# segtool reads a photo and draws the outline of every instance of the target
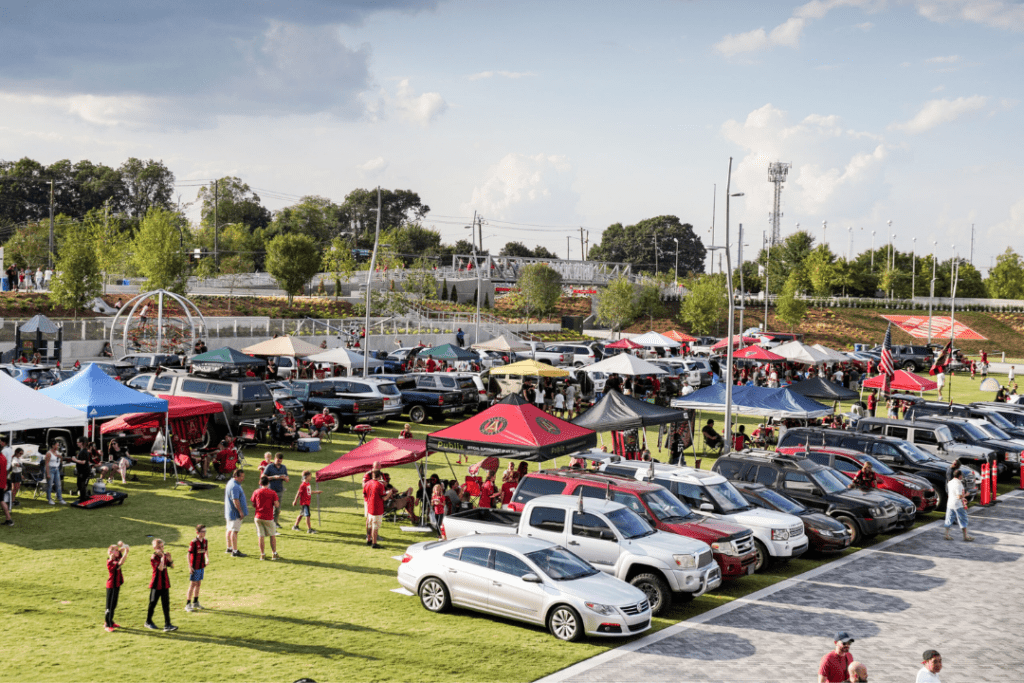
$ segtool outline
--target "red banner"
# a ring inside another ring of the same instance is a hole
[[[895,324],[901,329],[915,338],[926,339],[930,336],[934,340],[944,340],[950,338],[951,327],[953,324],[949,316],[933,316],[931,323],[931,332],[929,336],[929,320],[927,315],[882,315],[883,318]],[[987,338],[960,322],[956,322],[953,330],[954,338],[962,340],[987,340]]]

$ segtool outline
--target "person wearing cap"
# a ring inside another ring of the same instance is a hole
[[[928,649],[923,653],[922,668],[918,671],[915,683],[941,683],[940,679],[938,675],[942,668],[942,658],[939,652],[933,649]]]
[[[834,638],[834,649],[823,656],[819,665],[818,678],[818,683],[844,683],[849,680],[849,668],[853,661],[853,657],[849,650],[854,640],[846,631],[839,631]]]

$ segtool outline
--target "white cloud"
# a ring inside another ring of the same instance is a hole
[[[367,174],[376,174],[385,170],[389,164],[383,157],[379,156],[369,160],[362,164],[357,166],[357,169]]]
[[[939,125],[953,121],[962,115],[980,109],[986,105],[989,98],[982,96],[977,95],[969,97],[961,97],[954,100],[948,99],[929,100],[910,121],[902,124],[893,124],[890,128],[916,134],[924,132]]]
[[[407,78],[399,82],[396,94],[396,107],[402,117],[409,121],[425,126],[433,122],[447,110],[448,104],[440,94],[435,92],[427,92],[416,95],[413,91]]]
[[[924,61],[927,63],[936,64],[951,64],[959,62],[961,58],[959,55],[951,55],[947,56],[938,56],[930,58]]]
[[[487,172],[481,184],[474,188],[470,202],[462,206],[463,213],[469,213],[475,210],[488,218],[511,221],[573,224],[580,222],[575,210],[580,197],[573,187],[576,172],[564,156],[545,154],[526,155],[515,153],[509,153]]]
[[[931,21],[947,23],[958,19],[991,27],[1017,32],[1024,32],[1024,5],[1018,1],[996,0],[918,0],[916,4],[918,13]]]
[[[851,6],[861,7],[869,11],[883,4],[885,0],[813,0],[796,8],[791,17],[768,32],[763,27],[742,33],[727,35],[714,46],[715,50],[728,57],[744,53],[762,50],[777,46],[798,47],[802,33],[811,20],[821,19],[830,11],[838,7]],[[873,25],[869,23],[857,25],[865,31]]]
[[[535,76],[536,74],[532,72],[495,71],[483,71],[471,75],[466,78],[471,81],[501,77],[515,80],[527,77]]]
[[[871,30],[875,25],[871,22],[865,22],[854,25],[855,27],[865,32]]]

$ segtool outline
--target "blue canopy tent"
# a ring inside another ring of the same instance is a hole
[[[746,385],[733,387],[732,406],[732,414],[761,416],[782,419],[788,418],[805,419],[824,417],[832,414],[833,409],[818,402],[785,388],[768,388]],[[686,408],[724,413],[727,384],[716,384],[696,391],[684,397],[673,399],[670,405],[674,408]]]
[[[166,413],[168,409],[167,400],[154,397],[121,384],[102,371],[97,365],[90,363],[72,378],[41,390],[42,394],[46,395],[66,405],[83,411],[90,420],[114,417],[129,413],[144,412],[155,412]]]

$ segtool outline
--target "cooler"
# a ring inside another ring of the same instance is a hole
[[[311,438],[299,438],[297,441],[297,450],[300,452],[316,452],[320,451],[320,439],[315,437]]]

